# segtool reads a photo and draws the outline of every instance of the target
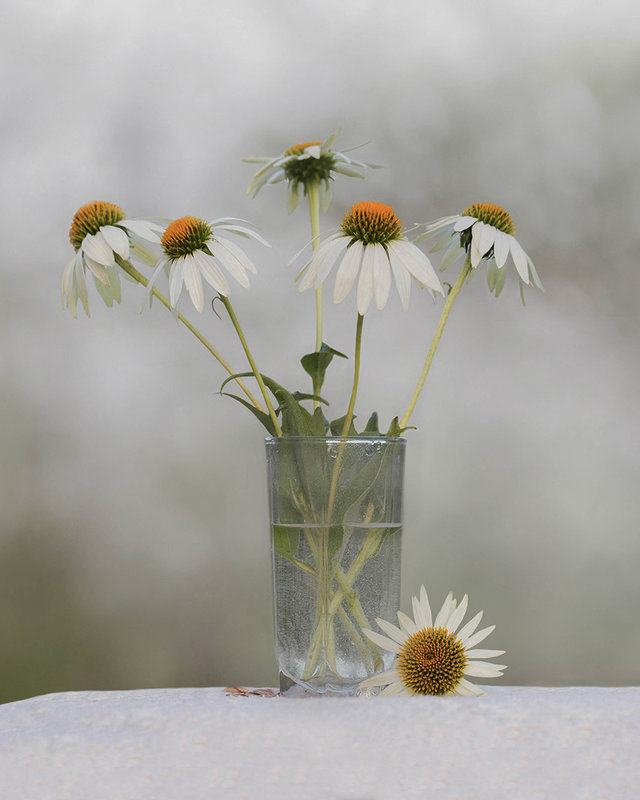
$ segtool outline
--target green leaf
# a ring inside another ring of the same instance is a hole
[[[346,355],[336,350],[323,342],[319,351],[308,354],[302,357],[301,362],[303,368],[311,377],[315,393],[319,392],[324,382],[326,370],[335,355],[336,356],[347,359]]]
[[[221,391],[220,394],[224,396],[230,397],[236,400],[246,407],[261,422],[270,434],[272,436],[276,435],[275,429],[273,423],[269,414],[258,409],[243,398],[239,396]]]
[[[281,427],[284,436],[312,436],[314,428],[313,417],[307,410],[302,407],[292,394],[274,380],[261,373],[262,379],[265,385],[273,394],[277,400],[282,417]],[[226,378],[221,387],[221,391],[228,382],[239,377],[254,377],[253,372],[236,373]]]
[[[286,526],[272,525],[274,548],[277,554],[289,560],[294,558],[299,546],[300,538],[300,530],[297,528],[293,528]]]
[[[380,434],[379,427],[379,423],[378,416],[377,412],[373,412],[366,425],[363,431],[363,434]]]
[[[325,436],[329,426],[329,424],[320,407],[318,407],[314,410],[313,417],[313,436]]]
[[[293,398],[298,401],[305,400],[311,400],[320,402],[326,405],[330,405],[328,401],[318,395],[299,392],[297,391],[292,393]]]
[[[341,436],[344,425],[346,418],[346,414],[341,417],[330,422],[329,425],[331,432],[334,436]],[[351,421],[347,436],[357,436],[358,434],[355,428],[354,424],[355,414]]]

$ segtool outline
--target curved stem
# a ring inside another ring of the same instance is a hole
[[[260,389],[277,436],[282,436],[282,432],[262,377],[258,369],[238,320],[227,297],[220,295],[220,298],[225,306],[238,336]]]
[[[358,387],[359,380],[360,362],[361,343],[364,315],[358,314],[356,330],[356,335],[354,359],[354,378],[350,400],[341,435],[342,439],[346,437],[353,419],[353,415]]]
[[[227,362],[201,333],[181,313],[176,311],[178,320],[196,337],[230,375],[234,375],[235,372]],[[143,286],[148,288],[148,279],[143,275],[128,261],[122,258],[116,254],[115,258],[119,266],[133,278]],[[264,412],[263,406],[257,401],[241,379],[236,378],[235,381],[245,394],[254,407],[259,410]],[[171,307],[169,300],[153,286],[152,293],[169,311],[175,311]]]
[[[468,255],[456,282],[450,291],[448,295],[443,309],[420,377],[405,413],[399,423],[399,427],[402,429],[406,428],[409,419],[413,411],[427,376],[443,331],[453,304],[464,284],[467,277],[472,269],[470,259]]]

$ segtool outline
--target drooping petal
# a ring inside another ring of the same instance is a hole
[[[440,610],[437,615],[434,623],[434,627],[438,627],[445,626],[450,615],[456,605],[456,601],[453,597],[452,592],[449,592]]]
[[[469,216],[460,216],[457,221],[453,227],[453,231],[460,232],[467,229],[479,220],[475,217]]]
[[[342,302],[351,290],[359,272],[363,249],[362,243],[356,240],[348,248],[337,271],[335,285],[334,283],[333,301],[335,304]]]
[[[147,241],[154,243],[160,243],[160,237],[164,231],[163,226],[146,220],[126,219],[118,222],[118,226],[126,228]]]
[[[173,308],[176,306],[182,290],[183,282],[183,271],[184,257],[180,257],[172,262],[169,279],[170,299],[170,304]]]
[[[245,288],[250,288],[250,281],[242,261],[225,245],[229,244],[233,245],[235,244],[224,240],[211,239],[207,242],[207,246],[213,257],[218,259],[227,270],[238,283]],[[224,294],[228,294],[228,287],[227,290]],[[205,253],[201,254],[206,257]]]
[[[127,235],[121,228],[107,225],[100,228],[99,232],[109,247],[123,259],[128,259],[130,247]]]
[[[317,279],[319,270],[325,257],[331,250],[332,243],[340,239],[346,248],[348,244],[348,238],[334,234],[323,241],[317,248],[312,255],[311,259],[299,287],[299,293],[317,285]]]
[[[533,262],[530,257],[527,256],[527,260],[529,269],[533,282],[536,287],[542,291],[545,291],[538,274]]]
[[[396,254],[393,249],[389,248],[388,250],[391,268],[393,273],[395,283],[404,311],[408,310],[410,296],[411,282],[411,276],[401,260]]]
[[[106,268],[103,264],[99,263],[85,253],[84,256],[84,262],[96,279],[105,285],[109,285],[109,281]]]
[[[386,251],[381,247],[373,248],[374,254],[373,273],[374,293],[376,305],[378,310],[382,310],[387,303],[391,287],[391,270],[388,256]]]
[[[511,255],[517,271],[521,279],[525,284],[529,285],[529,279],[527,257],[525,252],[515,237],[511,237],[509,242]]]
[[[115,264],[113,251],[102,236],[98,234],[88,234],[84,239],[81,246],[82,251],[90,258],[97,263],[104,266],[112,266]]]
[[[494,256],[496,263],[499,268],[503,268],[509,253],[509,239],[508,235],[501,231],[496,230],[494,245]]]
[[[495,234],[499,232],[491,225],[479,222],[481,223],[473,227],[472,236],[476,241],[478,251],[484,256],[492,248],[495,238]]]
[[[230,292],[230,288],[227,280],[213,258],[201,251],[197,250],[193,255],[202,276],[218,293],[224,296],[228,296]],[[249,285],[247,277],[247,286]]]
[[[443,290],[441,284],[429,259],[419,248],[407,240],[400,239],[393,241],[388,244],[388,249],[397,255],[408,271],[421,283],[433,291],[443,294]]]
[[[477,696],[481,696],[485,694],[481,689],[463,678],[461,678],[458,684],[458,687],[467,691],[470,695]]]
[[[197,262],[192,254],[184,256],[183,271],[184,282],[190,297],[196,309],[202,313],[204,302],[204,296],[201,276],[197,266]]]
[[[342,237],[331,241],[326,247],[321,262],[318,266],[316,282],[316,287],[324,283],[337,261],[348,247],[348,237]]]
[[[380,694],[380,696],[390,696],[397,695],[412,694],[404,685],[400,680],[387,686]]]
[[[288,213],[292,213],[298,205],[302,188],[302,184],[299,182],[290,182],[288,187],[287,206]]]
[[[373,281],[374,249],[382,245],[366,245],[364,250],[357,290],[357,310],[360,315],[364,315],[368,309],[373,297],[374,284]]]

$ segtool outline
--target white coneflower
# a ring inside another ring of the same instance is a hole
[[[276,157],[250,157],[242,160],[249,162],[265,163],[255,174],[247,192],[255,197],[263,186],[287,181],[289,190],[287,206],[290,213],[296,208],[302,191],[307,192],[310,185],[317,185],[319,189],[321,207],[324,213],[330,204],[331,196],[331,184],[334,172],[350,177],[364,178],[362,171],[377,166],[352,159],[347,154],[333,149],[334,144],[340,133],[340,129],[323,141],[309,141],[295,144]]]
[[[230,287],[221,265],[242,287],[250,287],[248,272],[256,274],[256,269],[251,260],[238,245],[222,234],[229,232],[255,239],[268,246],[267,242],[241,220],[227,218],[209,221],[191,216],[186,216],[172,222],[164,231],[161,241],[164,254],[157,263],[148,287],[149,295],[161,270],[168,270],[170,303],[173,308],[177,305],[184,284],[196,309],[202,313],[204,305],[203,279],[221,295],[227,297],[230,293]]]
[[[414,620],[398,611],[399,628],[383,619],[375,619],[385,636],[363,628],[363,633],[378,646],[396,654],[395,667],[365,680],[359,686],[363,688],[385,686],[381,695],[412,695],[419,694],[442,695],[452,694],[480,696],[483,691],[468,681],[467,677],[493,678],[501,676],[506,666],[494,664],[484,660],[504,654],[501,650],[475,649],[494,630],[495,625],[476,632],[483,613],[478,613],[464,626],[460,627],[467,609],[468,599],[466,594],[459,606],[450,592],[434,621],[425,588],[421,586],[420,597],[412,597]]]
[[[118,264],[118,259],[127,260],[133,249],[148,258],[141,245],[141,240],[154,243],[160,243],[159,233],[163,230],[161,226],[147,220],[127,219],[123,210],[116,205],[101,201],[94,201],[83,206],[75,213],[69,232],[69,239],[76,252],[64,270],[62,282],[63,305],[70,307],[73,317],[77,317],[77,302],[80,298],[88,317],[89,313],[86,274],[87,268],[94,279],[96,287],[107,305],[111,306],[114,300],[120,303],[120,275],[128,277]]]
[[[300,291],[321,285],[326,279],[334,266],[339,263],[334,286],[333,301],[338,303],[345,299],[359,276],[357,290],[357,309],[359,314],[365,314],[373,298],[379,311],[385,307],[390,293],[392,273],[403,307],[408,308],[412,277],[433,292],[443,292],[440,282],[427,256],[404,236],[402,224],[391,207],[380,202],[366,201],[354,204],[344,216],[340,228],[328,236],[315,250],[308,264],[300,286]]]
[[[444,217],[427,224],[425,233],[417,237],[416,242],[440,234],[442,237],[432,251],[443,247],[449,239],[453,238],[442,259],[440,269],[444,270],[465,252],[469,254],[472,269],[476,269],[483,258],[487,263],[487,279],[490,290],[498,296],[502,290],[506,276],[505,264],[510,255],[519,277],[521,284],[529,285],[531,281],[537,288],[544,289],[532,261],[514,236],[515,226],[508,212],[500,206],[487,203],[477,203],[467,207],[462,214]]]

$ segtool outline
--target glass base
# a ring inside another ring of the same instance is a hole
[[[322,689],[314,690],[303,686],[297,683],[280,671],[279,675],[280,693],[281,697],[298,698],[328,698],[370,697],[378,695],[380,691],[380,687],[359,688],[357,685],[349,687],[339,691],[326,689]]]

